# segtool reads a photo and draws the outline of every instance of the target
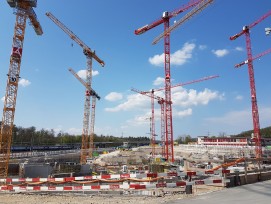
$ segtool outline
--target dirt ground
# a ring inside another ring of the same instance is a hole
[[[206,186],[198,186],[193,189],[193,194],[188,195],[179,193],[173,194],[169,194],[165,192],[174,190],[172,189],[162,189],[165,193],[164,195],[155,196],[119,195],[109,195],[111,194],[106,195],[88,194],[77,194],[67,193],[63,194],[45,193],[37,194],[29,193],[25,194],[21,193],[0,193],[0,204],[44,204],[42,203],[51,204],[63,204],[61,203],[70,204],[78,204],[76,203],[85,204],[112,204],[110,203],[119,204],[134,204],[132,203],[141,204],[157,204],[162,203],[169,202],[173,200],[184,199],[190,197],[196,196],[201,194],[210,193],[215,191],[219,191],[223,189],[222,187]]]

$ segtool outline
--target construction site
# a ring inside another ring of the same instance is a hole
[[[75,70],[69,67],[68,70],[85,89],[81,141],[80,145],[67,146],[59,145],[21,149],[15,151],[13,146],[15,113],[20,76],[21,64],[24,60],[22,56],[27,22],[32,26],[36,35],[43,36],[43,29],[37,17],[42,14],[34,12],[38,7],[37,0],[5,0],[16,17],[5,93],[1,126],[0,139],[0,198],[9,203],[36,203],[43,199],[48,203],[88,203],[84,199],[87,195],[89,203],[165,203],[173,200],[189,198],[204,193],[219,191],[228,188],[261,182],[271,179],[271,139],[261,136],[259,115],[254,76],[253,61],[271,53],[270,49],[253,56],[250,35],[250,30],[271,16],[271,10],[244,26],[240,25],[241,31],[229,37],[231,42],[241,38],[245,38],[247,59],[235,65],[236,69],[246,65],[249,73],[250,108],[253,134],[245,138],[226,136],[215,137],[199,136],[196,142],[188,144],[180,144],[175,141],[177,133],[173,132],[174,114],[172,90],[188,85],[220,79],[220,75],[215,74],[180,83],[172,84],[171,63],[170,34],[189,20],[202,13],[214,4],[217,0],[191,0],[172,11],[164,11],[158,20],[134,30],[133,35],[141,35],[159,26],[164,27],[162,33],[154,39],[153,45],[164,39],[163,49],[164,57],[163,66],[164,70],[163,87],[144,91],[133,88],[129,90],[148,99],[151,105],[150,115],[146,119],[149,126],[149,142],[145,144],[125,142],[121,145],[104,142],[101,147],[94,141],[96,116],[100,114],[96,110],[96,105],[102,98],[92,82],[93,76],[93,62],[97,63],[101,67],[106,67],[106,59],[101,59],[99,55],[83,41],[61,21],[50,10],[44,14],[51,24],[74,43],[79,46],[86,61],[86,79],[82,78]],[[170,20],[185,12],[183,17],[170,26]],[[158,138],[156,120],[159,114],[160,133]],[[271,28],[266,28],[266,35],[270,32]],[[157,102],[160,109],[155,109]],[[157,94],[162,91],[164,96]]]

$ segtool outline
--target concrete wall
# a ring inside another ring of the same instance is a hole
[[[42,165],[28,164],[24,164],[23,170],[24,174],[23,177],[34,178],[46,178],[50,175],[51,175],[53,168],[49,165],[46,164]]]
[[[227,185],[227,187],[231,187],[243,185],[248,184],[254,183],[267,180],[271,180],[271,172],[259,172],[255,173],[250,173],[245,176],[244,174],[238,175],[232,175],[228,177],[227,177],[230,181]]]

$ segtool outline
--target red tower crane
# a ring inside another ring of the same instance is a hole
[[[58,26],[67,34],[68,34],[70,38],[83,48],[83,52],[87,59],[87,75],[86,82],[91,89],[92,77],[92,58],[94,58],[102,67],[105,65],[103,60],[102,60],[96,55],[94,51],[93,51],[81,40],[70,30],[62,23],[52,14],[49,12],[47,12],[46,15],[47,16]],[[90,94],[87,94],[85,99],[84,110],[83,129],[82,134],[81,158],[80,164],[85,164],[87,155],[86,156],[87,148],[87,142],[89,126],[90,108]]]
[[[269,49],[265,51],[261,53],[260,53],[253,57],[252,58],[251,60],[254,61],[254,60],[259,58],[265,55],[270,53],[271,51],[271,49]],[[240,63],[235,65],[235,68],[240,68],[242,65],[247,64],[248,64],[248,60],[246,60]]]
[[[88,83],[86,82],[81,78],[78,75],[72,68],[67,69],[69,70],[85,87],[86,89],[86,96],[92,96],[92,108],[91,115],[90,130],[88,138],[89,138],[89,143],[87,138],[85,142],[88,143],[83,146],[89,146],[88,157],[91,158],[92,158],[93,154],[94,143],[93,142],[94,134],[95,116],[96,103],[96,99],[100,100],[100,96],[91,88],[90,87]],[[81,153],[81,157],[83,157],[83,160],[86,160],[85,155],[87,155],[87,151],[85,152]],[[85,151],[84,149],[83,151]],[[90,145],[87,145],[88,144]]]
[[[241,35],[245,34],[246,39],[247,59],[248,68],[250,84],[251,97],[252,107],[252,115],[254,131],[254,137],[256,138],[255,147],[256,158],[261,158],[262,156],[261,138],[260,129],[259,116],[257,103],[256,92],[254,74],[253,61],[251,45],[250,33],[250,29],[271,15],[271,11],[270,11],[264,15],[259,19],[250,25],[246,26],[243,27],[242,31],[241,31],[233,36],[230,37],[230,40],[234,40],[241,36]]]
[[[136,30],[135,29],[135,34],[141,34],[163,23],[164,25],[164,31],[167,31],[169,28],[169,20],[173,17],[174,17],[180,13],[189,9],[194,6],[201,5],[206,0],[191,0],[188,4],[184,5],[180,8],[172,12],[163,12],[163,14],[161,18],[155,21],[149,25],[146,25]],[[165,72],[165,100],[167,101],[171,101],[171,82],[170,77],[171,79],[170,68],[170,32],[165,33],[167,34],[163,34],[164,40],[164,54],[165,60],[164,64]],[[173,137],[172,116],[172,110],[171,103],[166,103],[165,110],[165,119],[166,139],[166,143],[169,144],[168,152],[166,153],[169,158],[169,162],[170,161],[174,162]],[[207,1],[212,2],[212,0]]]
[[[33,9],[33,7],[37,7],[37,0],[7,0],[7,2],[12,9],[13,7],[16,15],[16,21],[14,31],[12,50],[10,58],[10,62],[7,81],[3,113],[1,126],[0,139],[0,177],[8,177],[8,170],[10,155],[10,151],[12,139],[12,134],[14,119],[16,103],[18,87],[18,84],[20,76],[20,71],[22,55],[26,24],[27,19],[29,19],[31,24],[35,31],[37,35],[42,35],[43,33],[41,26]]]
[[[143,95],[147,96],[151,98],[151,108],[152,114],[150,118],[151,122],[150,133],[151,131],[151,141],[152,153],[152,157],[156,156],[155,155],[155,127],[154,110],[154,99],[158,100],[158,102],[161,106],[161,124],[164,117],[162,116],[164,112],[163,113],[164,108],[164,104],[165,100],[161,97],[154,95],[154,90],[153,90],[150,92],[148,92],[140,91],[134,88],[132,88],[131,91],[133,91]],[[163,144],[163,141],[162,142]]]
[[[153,89],[150,91],[141,91],[132,88],[131,90],[140,94],[145,95],[151,98],[151,107],[152,111],[151,124],[151,132],[152,144],[155,144],[155,129],[154,110],[154,99],[156,99],[158,100],[158,104],[160,104],[161,108],[161,134],[162,152],[162,156],[167,159],[169,159],[168,154],[169,145],[170,145],[167,141],[165,137],[166,136],[165,125],[165,113],[164,115],[165,109],[165,105],[167,101],[164,98],[160,97],[154,95],[154,92],[165,90],[165,87],[161,87],[163,88]],[[212,75],[214,76],[209,76],[183,83],[179,83],[171,86],[171,88],[188,85],[190,84],[199,82],[215,78],[220,77],[217,75]],[[155,152],[155,149],[153,149],[152,152]],[[168,103],[172,103],[171,101]]]
[[[171,12],[165,12],[163,13],[163,17],[155,21],[140,28],[136,30],[135,29],[135,34],[138,35],[142,34],[147,31],[163,23],[165,23],[165,20],[167,21],[171,18],[176,16],[181,13],[196,5],[202,1],[203,0],[190,0],[190,2],[188,4],[184,5],[181,7]],[[165,19],[165,17],[169,18],[167,19]]]
[[[212,0],[201,0],[196,4],[194,9],[188,13],[182,18],[176,22],[171,26],[164,30],[164,32],[162,33],[153,40],[152,44],[156,44],[157,43],[163,38],[164,38],[168,35],[170,35],[170,33],[178,27],[192,18],[192,17],[200,12],[208,6],[214,1]]]

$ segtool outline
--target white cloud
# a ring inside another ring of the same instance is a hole
[[[191,115],[192,115],[192,109],[190,108],[187,109],[182,111],[180,111],[176,114],[181,117],[185,117]]]
[[[164,84],[165,80],[165,79],[161,77],[158,77],[154,80],[153,85],[156,86]]]
[[[133,118],[126,121],[129,127],[134,126],[140,126],[145,125],[150,126],[150,119],[152,114],[151,111],[150,107],[147,109],[143,110],[143,113],[139,115],[137,115]],[[154,119],[160,123],[161,117],[161,108],[156,108],[158,109],[154,109]]]
[[[172,98],[173,104],[183,107],[195,106],[200,105],[206,105],[212,100],[222,100],[224,96],[224,95],[216,91],[212,91],[206,88],[205,87],[204,91],[198,92],[197,91],[192,89],[188,90],[185,89],[181,87],[182,88],[176,88],[174,92],[172,94]]]
[[[3,102],[5,101],[5,97],[4,95],[1,99],[2,103]]]
[[[182,49],[177,51],[176,52],[172,54],[171,59],[171,64],[174,65],[181,65],[187,62],[188,59],[192,58],[192,53],[196,45],[192,43],[185,43]]]
[[[28,80],[26,79],[20,79],[19,81],[19,85],[23,86],[24,87],[28,86],[32,83]]]
[[[156,55],[150,58],[149,59],[150,64],[157,66],[162,66],[164,63],[164,53],[160,55]]]
[[[74,128],[69,128],[66,132],[72,135],[78,135],[82,134],[82,129]]]
[[[235,50],[238,51],[242,51],[245,50],[241,47],[236,47]]]
[[[185,43],[182,49],[176,51],[175,53],[171,54],[171,60],[170,58],[171,64],[172,65],[181,65],[185,64],[188,60],[192,58],[192,53],[196,45],[193,43]],[[156,55],[154,56],[149,58],[149,62],[153,65],[158,66],[163,66],[164,64],[164,53],[160,55]]]
[[[224,115],[220,117],[214,117],[206,118],[205,120],[209,127],[212,127],[212,129],[216,129],[217,133],[218,132],[224,131],[230,134],[233,134],[228,131],[239,132],[244,131],[252,129],[251,127],[252,123],[251,116],[251,111],[245,110],[241,110],[243,111],[234,111],[227,113]]]
[[[86,80],[87,72],[86,70],[79,70],[77,73],[78,76],[83,79]],[[99,74],[99,72],[94,70],[92,70],[92,76],[95,76]]]
[[[120,93],[114,92],[112,92],[108,94],[105,98],[106,100],[111,101],[117,101],[122,99],[123,97],[124,96]]]
[[[229,132],[229,134],[238,134],[244,131],[251,130],[253,129],[253,125],[252,118],[251,109],[244,109],[246,110],[235,111],[229,112],[222,116],[218,117],[214,117],[206,118],[205,120],[209,127],[215,128],[217,132],[223,132],[221,131]],[[265,107],[259,110],[259,116],[260,120],[261,128],[268,126],[270,126],[270,122],[271,108],[269,107]]]
[[[63,129],[62,125],[58,125],[57,127],[53,129],[56,134],[60,133],[61,131],[62,133],[62,127]]]
[[[144,96],[140,94],[132,94],[128,96],[127,97],[127,101],[123,103],[118,105],[118,106],[111,108],[105,108],[105,111],[109,112],[113,112],[124,111],[131,110],[135,108],[141,108],[139,109],[145,108],[149,108],[150,104],[150,98],[146,96]]]
[[[208,47],[205,45],[199,45],[199,48],[200,50],[204,50]]]
[[[133,119],[127,121],[128,124],[134,126],[138,126],[144,124],[149,124],[150,122],[150,115],[151,115],[150,111],[148,112],[143,113],[145,114],[135,116]]]
[[[223,57],[228,54],[229,54],[229,51],[226,49],[222,49],[220,50],[212,50],[213,53],[218,57]]]
[[[97,70],[92,70],[92,76],[97,76],[99,73]]]
[[[234,98],[237,100],[242,100],[243,98],[243,96],[239,95]]]

